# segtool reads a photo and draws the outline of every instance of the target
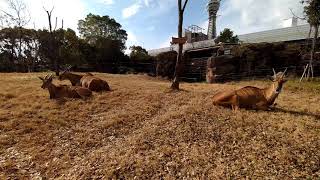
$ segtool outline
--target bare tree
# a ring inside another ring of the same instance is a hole
[[[23,47],[23,29],[30,21],[30,14],[25,3],[21,0],[6,0],[8,7],[8,9],[4,10],[0,10],[2,14],[1,16],[2,18],[1,23],[3,27],[7,26],[8,27],[14,26],[14,27],[18,28],[18,41],[13,44],[17,43],[17,60],[21,62],[25,61],[24,60]]]
[[[52,24],[52,13],[54,9],[54,7],[49,11],[43,7],[47,15],[48,19],[50,38],[49,51],[51,52],[48,52],[49,58],[53,63],[53,68],[57,76],[59,75],[59,71],[60,69],[59,65],[60,65],[59,61],[60,53],[61,55],[59,43],[57,39],[56,38],[56,32],[58,20],[57,16],[56,18],[54,27]],[[63,18],[61,22],[62,23],[61,28],[62,30],[63,28]]]
[[[26,5],[22,0],[6,0],[7,4],[8,4],[8,8],[7,10],[1,9],[2,14],[1,17],[6,20],[2,20],[7,24],[4,25],[10,26],[12,25],[16,27],[23,27],[27,25],[30,21],[31,17],[30,18],[30,14]]]
[[[312,41],[312,48],[310,54],[310,59],[308,65],[307,65],[300,81],[302,81],[302,80],[306,74],[307,79],[309,79],[311,75],[312,79],[313,77],[313,64],[315,53],[316,46],[318,37],[319,36],[320,16],[320,1],[318,0],[302,0],[301,2],[304,6],[304,12],[305,16],[303,19],[307,20],[310,26],[309,37],[307,38],[310,38],[311,32],[313,28],[314,30],[314,35]]]
[[[180,79],[181,71],[182,73],[183,57],[183,45],[184,44],[180,43],[178,45],[178,52],[176,64],[174,76],[173,81],[171,87],[171,89],[175,90],[179,90]],[[182,0],[178,0],[178,13],[179,17],[178,30],[178,38],[182,38],[182,36],[184,13],[188,0],[185,0],[183,4]]]

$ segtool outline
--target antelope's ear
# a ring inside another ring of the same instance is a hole
[[[41,80],[43,81],[45,80],[41,77],[37,77]]]
[[[285,83],[289,80],[286,79],[281,80],[284,82],[282,83]]]

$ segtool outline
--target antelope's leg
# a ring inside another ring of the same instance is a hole
[[[87,98],[86,96],[82,95],[81,91],[79,89],[75,89],[76,93],[84,100],[88,99]]]
[[[229,106],[233,107],[233,103],[228,101],[214,101],[213,105],[214,104],[216,106],[231,107]]]
[[[235,113],[236,112],[239,110],[239,106],[235,105],[232,105],[232,109]]]
[[[257,110],[261,110],[265,111],[269,110],[269,106],[265,103],[258,103],[256,106]]]
[[[235,95],[233,95],[231,99],[232,103],[231,107],[232,105],[232,110],[234,111],[238,111],[239,109],[239,96]]]

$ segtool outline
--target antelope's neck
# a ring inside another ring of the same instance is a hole
[[[54,95],[57,90],[57,87],[53,84],[51,83],[48,87],[49,93],[50,95]]]
[[[83,77],[81,75],[73,74],[70,73],[68,78],[70,78],[68,79],[75,82],[73,83],[77,83],[79,81],[81,81],[79,80]]]
[[[265,97],[270,105],[274,103],[275,100],[278,96],[280,92],[277,88],[277,84],[276,83],[272,83],[270,87],[266,88],[264,93],[265,95]]]
[[[75,85],[81,81],[79,80],[83,77],[81,75],[75,74],[69,74],[68,80],[69,79],[72,83],[72,85]]]

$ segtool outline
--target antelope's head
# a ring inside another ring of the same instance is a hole
[[[70,69],[73,67],[69,66],[65,69],[65,70],[61,72],[58,78],[60,81],[64,80],[68,80],[68,76],[70,72]]]
[[[273,73],[275,74],[271,77],[270,78],[271,81],[273,82],[275,86],[274,85],[275,91],[276,93],[280,93],[282,89],[284,83],[287,82],[287,79],[285,78],[287,70],[287,67],[284,72],[280,72],[276,73],[276,72],[273,68]]]
[[[40,81],[41,79],[43,83],[41,87],[41,88],[45,89],[48,88],[50,84],[51,84],[53,79],[53,75],[47,75],[45,78],[39,77]]]

